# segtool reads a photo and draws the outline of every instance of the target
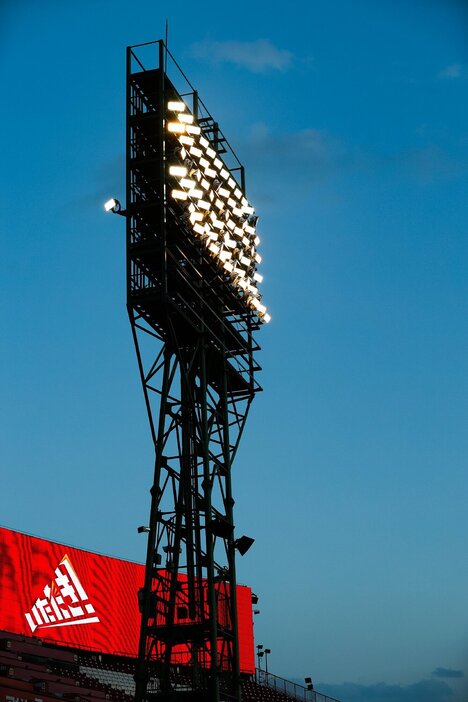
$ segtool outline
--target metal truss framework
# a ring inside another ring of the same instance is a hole
[[[142,616],[136,684],[136,701],[154,696],[158,699],[240,700],[234,525],[231,467],[237,451],[251,402],[259,388],[254,376],[259,368],[253,357],[257,347],[252,336],[259,322],[235,297],[217,268],[185,228],[186,223],[175,205],[166,199],[167,164],[176,147],[164,130],[165,100],[181,98],[167,74],[168,52],[162,40],[151,45],[158,49],[158,67],[146,70],[133,47],[127,53],[127,305],[155,453],[145,579],[140,604]],[[192,109],[205,133],[219,153],[227,153],[228,144],[191,85]],[[175,665],[183,665],[188,678],[184,691],[174,689],[172,673]],[[243,170],[237,161],[230,171],[240,171],[243,186]]]

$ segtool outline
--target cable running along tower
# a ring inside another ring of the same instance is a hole
[[[251,402],[258,391],[255,332],[269,317],[259,291],[257,218],[245,195],[244,169],[195,90],[161,41],[127,48],[126,212],[127,286],[127,305],[155,453],[144,589],[140,593],[141,625],[135,699],[240,701],[236,592],[235,551],[245,552],[253,541],[247,537],[235,538],[231,470]],[[186,681],[183,691],[170,672],[182,665]]]

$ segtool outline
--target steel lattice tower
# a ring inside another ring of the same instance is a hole
[[[247,205],[234,223],[242,229],[244,243],[223,255],[240,273],[231,272],[212,255],[215,248],[204,236],[194,237],[195,207],[170,195],[177,183],[170,173],[170,163],[178,163],[201,181],[199,166],[184,149],[177,134],[168,131],[168,101],[185,101],[190,117],[180,117],[192,121],[192,130],[208,143],[213,169],[221,157],[234,193],[240,192],[244,203],[244,171],[219,128],[178,66],[173,63],[190,88],[181,96],[167,74],[167,60],[174,61],[162,40],[151,45],[156,65],[147,69],[139,55],[140,46],[127,49],[127,180],[126,189],[127,305],[155,453],[144,590],[139,594],[142,616],[136,684],[136,698],[208,700],[240,700],[234,525],[231,469],[254,395],[260,388],[254,376],[259,369],[253,354],[259,349],[252,336],[263,320],[247,300],[245,291],[234,284],[253,275],[255,260],[241,277],[241,255],[254,250]],[[182,665],[187,681],[184,692],[173,687],[173,672],[176,665]],[[218,175],[210,184],[217,198],[224,178]],[[223,222],[228,224],[230,215],[225,213]]]

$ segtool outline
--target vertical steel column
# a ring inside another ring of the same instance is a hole
[[[167,397],[170,385],[170,354],[165,350],[160,412],[159,417],[157,438],[154,434],[154,427],[145,376],[140,353],[136,331],[133,318],[131,319],[132,329],[142,384],[152,432],[155,442],[155,464],[153,482],[150,492],[151,496],[150,518],[147,548],[145,576],[142,601],[142,610],[137,667],[135,679],[136,684],[135,695],[136,702],[141,702],[145,699],[148,679],[147,645],[148,633],[148,620],[151,615],[150,609],[157,530],[157,522],[159,499],[159,489],[162,461],[163,457],[165,418]]]
[[[211,499],[212,485],[210,470],[208,417],[207,408],[207,376],[205,342],[204,336],[201,343],[201,389],[202,431],[203,453],[203,489],[205,516],[205,531],[207,562],[207,590],[209,614],[210,638],[210,665],[212,696],[213,702],[219,702],[218,653],[217,614],[217,607],[214,577],[214,542],[211,529],[212,515],[212,503]]]
[[[231,529],[227,545],[227,552],[229,572],[229,594],[231,625],[232,629],[233,678],[234,696],[237,701],[241,702],[240,673],[240,666],[238,640],[238,628],[236,578],[234,532],[234,519],[233,515],[234,501],[232,495],[231,470],[231,459],[230,442],[228,388],[226,363],[226,357],[223,364],[223,391],[222,395],[224,467],[225,473],[225,486],[226,494],[225,498],[227,522]]]

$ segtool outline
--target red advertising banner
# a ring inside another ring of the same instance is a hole
[[[137,655],[140,620],[137,593],[144,581],[144,565],[101,555],[49,541],[0,527],[0,629],[28,636],[33,636],[65,646],[75,646],[110,654]],[[254,651],[251,592],[249,587],[238,586],[237,590],[241,671],[249,673],[254,672]]]

